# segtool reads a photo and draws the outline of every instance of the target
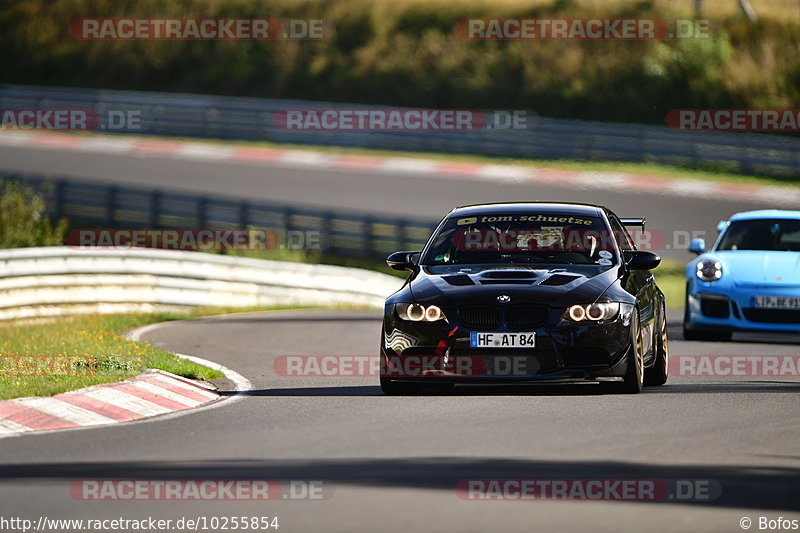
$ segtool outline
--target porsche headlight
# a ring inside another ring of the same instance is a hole
[[[415,322],[425,321],[426,322],[435,322],[443,320],[446,322],[446,317],[439,307],[434,305],[426,306],[416,303],[401,303],[396,306],[398,316],[404,320]]]
[[[699,279],[703,281],[710,282],[719,280],[723,276],[723,271],[721,262],[713,259],[705,259],[697,263],[697,267],[696,274]]]
[[[574,305],[567,309],[563,318],[574,322],[591,321],[612,320],[618,315],[621,305],[617,302],[606,302],[604,303],[595,303],[583,305]]]

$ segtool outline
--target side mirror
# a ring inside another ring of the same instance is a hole
[[[688,247],[688,251],[694,253],[698,255],[705,253],[705,243],[704,239],[700,238],[696,238],[691,241]]]
[[[631,270],[649,270],[654,269],[660,264],[661,260],[660,256],[658,254],[647,251],[637,250],[635,251],[629,251],[625,252],[626,260],[626,266]]]
[[[416,267],[416,263],[414,260],[414,256],[420,253],[419,251],[401,251],[390,254],[385,261],[389,267],[395,270],[414,270]]]

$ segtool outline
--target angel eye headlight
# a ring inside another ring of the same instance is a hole
[[[606,315],[606,306],[603,304],[595,303],[587,306],[586,311],[586,317],[590,320],[602,320]]]
[[[595,303],[583,305],[574,305],[567,309],[564,318],[574,322],[610,320],[616,318],[621,306],[618,302],[605,302],[603,303]]]
[[[429,322],[436,322],[442,320],[446,321],[446,317],[439,307],[434,305],[428,306],[426,307],[417,303],[405,304],[398,304],[396,308],[398,315],[401,319],[416,322],[424,321]]]
[[[425,320],[430,322],[434,322],[440,320],[443,316],[443,314],[439,307],[433,305],[426,308],[425,313]]]
[[[698,262],[696,266],[697,267],[696,274],[699,279],[703,281],[710,282],[719,280],[722,277],[723,271],[721,262],[713,259],[705,259],[705,260]]]
[[[584,320],[585,316],[586,316],[586,312],[583,306],[577,305],[573,305],[568,309],[567,313],[570,319],[577,322]]]

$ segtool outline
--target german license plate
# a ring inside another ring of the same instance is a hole
[[[535,348],[535,332],[503,333],[491,332],[471,332],[470,341],[471,348]]]
[[[763,309],[789,309],[800,310],[800,298],[796,297],[764,296],[755,296],[755,307]]]

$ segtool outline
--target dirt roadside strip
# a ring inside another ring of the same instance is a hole
[[[32,397],[9,400],[0,402],[0,438],[33,432],[101,426],[131,421],[191,409],[217,401],[222,398],[213,385],[192,380],[159,370],[149,370],[139,376],[122,382],[98,385],[49,397]]]
[[[730,199],[767,201],[780,205],[796,205],[800,203],[800,188],[702,181],[698,179],[671,178],[619,172],[566,170],[513,164],[492,164],[419,158],[327,153],[305,149],[286,149],[252,146],[240,146],[228,143],[198,142],[128,136],[87,136],[56,132],[6,131],[0,133],[0,145],[89,153],[120,154],[143,157],[154,156],[185,160],[275,166],[397,173],[447,179],[540,184],[552,184],[579,189],[613,189],[679,197],[683,196],[713,199]]]

